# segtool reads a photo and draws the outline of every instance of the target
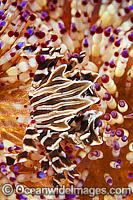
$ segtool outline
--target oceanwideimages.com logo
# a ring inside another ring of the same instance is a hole
[[[82,188],[71,186],[72,187],[67,187],[64,185],[61,187],[60,188],[56,187],[55,188],[51,187],[47,187],[39,188],[41,187],[36,188],[32,187],[33,188],[25,187],[24,185],[18,184],[14,189],[12,185],[7,183],[8,184],[4,184],[1,189],[2,193],[6,196],[10,196],[14,193],[20,195],[20,194],[29,195],[43,195],[47,196],[52,195],[87,195],[90,197],[94,197],[97,195],[104,195],[108,194],[113,195],[123,195],[132,194],[132,189],[130,188],[110,188],[108,191],[107,188],[88,188],[86,187]]]

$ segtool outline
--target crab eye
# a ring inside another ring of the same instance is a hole
[[[90,145],[92,143],[92,139],[89,137],[90,138],[87,138],[82,142],[86,145]]]

